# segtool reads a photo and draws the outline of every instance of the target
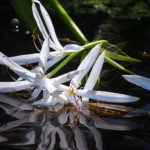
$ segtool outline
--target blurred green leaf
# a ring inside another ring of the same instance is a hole
[[[26,28],[32,32],[34,28],[38,27],[37,26],[32,14],[32,8],[31,10],[32,6],[31,8],[32,3],[31,0],[9,0],[9,1],[19,17],[22,22]]]
[[[121,61],[134,62],[141,62],[141,60],[137,59],[131,57],[118,54],[110,51],[106,50],[106,56],[112,59],[118,60]]]

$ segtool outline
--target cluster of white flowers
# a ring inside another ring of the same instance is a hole
[[[122,94],[114,93],[110,92],[98,91],[93,90],[101,71],[104,61],[105,51],[100,54],[101,45],[96,45],[88,54],[81,63],[77,69],[73,71],[59,76],[54,78],[48,78],[45,74],[46,70],[52,66],[65,57],[67,52],[72,52],[70,53],[81,51],[83,50],[83,47],[75,44],[69,44],[63,47],[58,40],[51,20],[46,10],[38,0],[34,0],[32,4],[33,15],[42,34],[44,39],[40,53],[31,54],[12,57],[8,57],[4,55],[4,54],[0,52],[0,63],[7,66],[19,76],[22,78],[18,81],[8,82],[0,82],[0,92],[6,93],[7,92],[25,90],[27,89],[33,91],[31,98],[35,99],[39,96],[40,92],[43,92],[43,99],[37,101],[33,103],[33,105],[48,106],[52,106],[58,103],[65,104],[69,103],[73,103],[80,112],[83,106],[82,101],[89,101],[89,99],[115,103],[128,103],[137,101],[139,98],[133,96]],[[21,66],[27,63],[34,63],[38,61],[38,66],[30,71],[26,69]],[[89,76],[83,89],[77,89],[78,85],[88,72]],[[70,81],[70,85],[68,86],[64,85],[64,83]],[[51,48],[56,51],[50,52],[49,50]],[[39,10],[37,9],[37,5],[39,5]]]

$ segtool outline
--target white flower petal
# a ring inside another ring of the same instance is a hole
[[[38,26],[40,31],[41,31],[41,32],[43,36],[45,40],[46,38],[48,35],[48,34],[41,19],[37,9],[34,3],[32,3],[32,9],[33,15]]]
[[[145,89],[150,90],[150,79],[142,76],[136,75],[123,75],[123,76],[127,81],[139,86]]]
[[[34,53],[32,54],[19,55],[17,56],[9,57],[9,59],[16,63],[20,65],[26,65],[27,64],[39,62],[40,53]],[[67,54],[62,55],[61,56],[59,51],[59,53],[54,51],[52,52],[50,52],[48,56],[48,60],[49,59],[52,61],[54,61],[58,59],[58,61],[65,57],[66,55]],[[0,64],[3,64],[1,61]]]
[[[60,83],[64,83],[68,81],[72,80],[72,78],[76,76],[76,75],[81,73],[81,71],[75,70],[76,71],[72,71],[68,73],[66,73],[55,78],[52,78],[51,80],[52,84],[56,86],[57,85],[62,84]]]
[[[57,86],[58,90],[64,92],[68,94],[69,90],[69,87],[62,84],[61,84]]]
[[[96,83],[102,69],[103,63],[104,63],[105,51],[98,57],[98,58],[95,63],[90,74],[86,83],[84,87],[85,90],[92,90],[94,87]],[[84,98],[84,101],[88,101],[89,99],[88,98]]]
[[[63,55],[61,56],[55,57],[48,61],[47,60],[46,66],[46,70],[53,66],[54,65],[65,57],[67,55]]]
[[[46,100],[49,98],[50,94],[47,89],[43,89],[43,99]]]
[[[92,49],[91,50],[89,53],[84,59],[79,66],[77,70],[83,70],[83,72],[79,75],[74,78],[73,79],[74,84],[75,84],[77,87],[80,82],[88,72],[91,68],[95,61],[100,51],[100,45],[97,45]]]
[[[48,14],[48,13],[39,1],[35,0],[34,2],[37,2],[40,6],[41,13],[42,15],[48,30],[49,30],[50,35],[52,39],[57,46],[58,48],[59,46],[60,50],[63,50],[63,48],[61,44],[59,42],[55,32],[54,27],[51,20],[49,15]]]
[[[27,80],[32,83],[34,82],[36,76],[35,73],[33,73],[25,69],[23,70],[19,68],[11,68],[14,72],[24,79]]]
[[[19,91],[27,89],[29,89],[32,84],[30,82],[26,81],[21,81],[17,82],[0,82],[0,91],[1,93],[5,93],[15,91]]]
[[[47,89],[50,93],[51,94],[55,95],[58,91],[57,90],[52,84],[50,80],[51,79],[45,78],[43,78],[43,81],[42,86]]]
[[[96,100],[108,102],[117,103],[129,103],[134,102],[140,99],[137,97],[132,96],[123,94],[109,92],[101,91],[85,90],[78,90],[78,93],[76,93],[80,96],[87,97],[91,99]],[[84,102],[84,99],[83,100]]]
[[[34,99],[38,97],[41,91],[41,89],[40,88],[36,88],[33,92],[31,96],[31,99]]]
[[[20,65],[23,65],[33,63],[40,61],[39,60],[40,53],[35,53],[33,54],[29,54],[16,56],[10,57],[8,58],[10,59],[16,63]]]
[[[44,70],[46,68],[47,58],[48,60],[49,48],[49,38],[47,37],[44,42],[42,46],[42,48],[40,54],[39,66],[43,68]]]
[[[105,50],[98,58],[93,67],[91,72],[85,85],[84,89],[88,90],[92,90],[94,87],[100,74],[104,61],[105,54]]]
[[[64,48],[65,52],[78,52],[83,50],[83,47],[79,45],[75,44],[67,44],[69,45],[65,45]]]
[[[24,68],[20,66],[11,60],[5,55],[1,52],[0,53],[0,63],[9,67],[10,68],[19,68],[23,70],[24,70]]]

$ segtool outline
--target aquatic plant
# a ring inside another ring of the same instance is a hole
[[[115,93],[100,91],[94,91],[93,89],[96,83],[101,72],[104,61],[104,57],[108,59],[105,55],[105,50],[99,55],[102,44],[107,44],[112,45],[106,41],[102,41],[98,42],[99,44],[92,48],[86,57],[82,61],[77,70],[62,75],[54,78],[49,78],[50,74],[45,75],[46,71],[52,66],[63,58],[69,53],[73,53],[75,55],[84,50],[84,47],[74,44],[70,44],[63,47],[60,43],[56,35],[51,19],[48,14],[46,10],[38,0],[33,0],[32,7],[34,17],[37,24],[44,38],[44,42],[40,40],[42,46],[41,50],[37,50],[41,53],[30,54],[19,56],[9,58],[2,53],[0,53],[0,60],[1,64],[8,66],[10,69],[20,76],[22,81],[6,82],[1,82],[0,92],[7,92],[18,91],[27,89],[33,91],[29,100],[38,98],[39,94],[43,91],[43,98],[33,103],[33,105],[44,106],[53,106],[58,103],[62,104],[73,103],[78,111],[82,111],[82,105],[83,107],[82,101],[89,101],[89,99],[117,103],[128,103],[133,102],[138,100],[139,98],[127,95]],[[30,71],[20,66],[19,64],[23,65],[26,63],[34,63],[38,61],[38,66]],[[91,69],[91,71],[83,89],[78,89],[78,85],[87,74]],[[71,81],[69,86],[64,85],[63,83],[67,82]],[[35,4],[36,2],[40,8],[40,14]],[[126,56],[126,54],[117,48],[118,50]],[[61,68],[64,66],[59,67],[59,64],[56,68]],[[49,51],[51,47],[54,51]],[[39,37],[35,32],[35,36]],[[88,44],[88,48],[92,45]],[[116,63],[115,66],[119,66]],[[15,78],[10,75],[13,79]],[[111,61],[112,65],[114,63]],[[131,71],[126,70],[127,72]],[[109,61],[111,60],[109,57]],[[68,60],[64,60],[65,62]]]

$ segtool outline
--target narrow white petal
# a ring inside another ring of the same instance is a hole
[[[41,89],[40,88],[36,88],[33,92],[31,96],[32,99],[34,99],[38,97],[41,91]]]
[[[65,52],[78,52],[83,50],[83,47],[79,45],[75,44],[67,44],[69,45],[65,45],[64,48]]]
[[[44,38],[45,40],[46,38],[48,35],[48,34],[41,19],[37,9],[34,3],[32,3],[32,9],[33,15],[39,28],[39,29],[41,32]]]
[[[15,91],[19,91],[27,89],[29,89],[32,84],[30,82],[26,81],[21,81],[17,82],[0,82],[0,91],[1,93],[5,93]]]
[[[21,77],[29,81],[33,80],[33,79],[35,76],[35,74],[26,69],[21,66],[17,64],[2,53],[0,51],[0,62],[5,65],[9,67],[17,74]]]
[[[150,79],[149,78],[137,75],[123,75],[123,76],[127,81],[139,86],[145,89],[150,90]]]
[[[0,63],[9,67],[10,68],[17,68],[24,69],[24,68],[20,66],[13,61],[11,60],[5,55],[1,52],[0,53]]]
[[[35,53],[31,54],[19,55],[17,56],[9,57],[9,59],[16,63],[20,65],[26,65],[27,64],[39,62],[39,59],[40,53]],[[67,55],[63,54],[65,55],[60,55],[60,51],[59,53],[54,51],[52,53],[51,51],[48,55],[48,59],[52,60],[53,62],[55,59],[59,59],[58,60],[63,58]],[[0,64],[3,64],[1,61]]]
[[[40,53],[40,57],[39,66],[43,68],[44,70],[46,67],[46,65],[49,53],[49,38],[47,37],[44,42],[42,46],[41,52]]]
[[[50,35],[55,44],[62,50],[63,48],[61,44],[59,42],[55,32],[54,27],[51,20],[49,15],[48,14],[48,13],[39,1],[34,1],[37,2],[40,6],[41,13],[42,15],[44,20],[48,30],[49,30]]]
[[[108,102],[117,103],[129,103],[134,102],[140,99],[137,97],[132,96],[123,94],[108,92],[102,91],[86,90],[78,90],[78,93],[76,93],[80,96],[87,97],[91,99],[96,100]],[[84,102],[84,99],[83,100]]]
[[[43,99],[46,100],[49,98],[50,94],[47,89],[43,89]]]
[[[36,53],[32,54],[29,54],[16,56],[10,57],[9,58],[16,63],[20,65],[23,65],[33,63],[40,61],[39,60],[40,53]]]
[[[57,86],[58,90],[61,91],[66,92],[64,93],[69,93],[69,87],[62,84],[61,84]]]
[[[54,95],[58,92],[56,88],[53,86],[50,80],[51,79],[45,78],[43,78],[43,83],[42,83],[44,88],[46,88],[49,92],[49,93]]]
[[[84,88],[86,90],[92,90],[94,87],[96,83],[102,69],[103,63],[104,63],[105,51],[98,57],[98,58],[95,63],[89,76]],[[88,98],[84,98],[84,101],[88,101],[89,99]]]
[[[91,72],[85,85],[84,89],[88,90],[92,90],[94,87],[100,74],[104,61],[105,54],[105,50],[98,58],[93,67]]]
[[[98,55],[100,51],[100,45],[97,45],[92,49],[91,50],[89,53],[84,59],[79,66],[77,70],[83,70],[83,72],[79,75],[74,78],[73,79],[75,85],[76,85],[77,87],[80,82],[89,71],[97,58]]]
[[[27,70],[28,71],[24,70],[23,70],[19,68],[12,68],[13,71],[17,74],[24,79],[30,81],[28,82],[33,82],[36,76],[35,73],[33,73]]]
[[[58,85],[62,83],[68,82],[68,81],[72,80],[72,78],[76,76],[76,75],[81,73],[81,71],[75,70],[76,71],[72,71],[68,73],[61,75],[55,78],[52,78],[51,81],[53,85]]]
[[[54,65],[65,57],[67,55],[61,55],[63,56],[54,57],[47,62],[46,65],[46,70],[53,66]]]

